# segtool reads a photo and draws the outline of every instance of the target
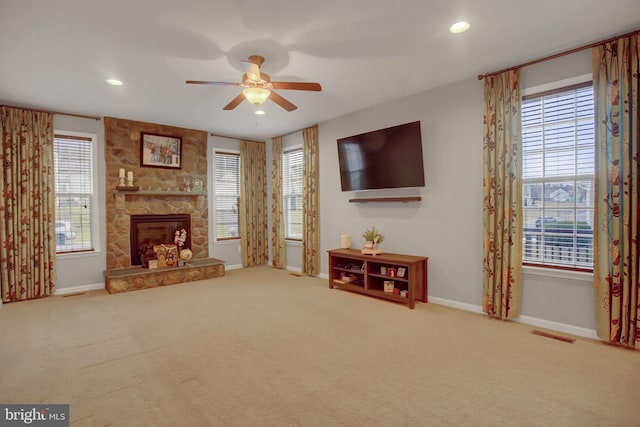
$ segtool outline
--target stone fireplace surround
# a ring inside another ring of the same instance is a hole
[[[207,132],[109,117],[104,117],[105,139],[107,234],[107,270],[132,267],[130,253],[130,215],[153,215],[188,214],[191,218],[191,248],[194,259],[206,258],[208,254],[208,208],[206,192],[199,195],[172,191],[157,191],[158,187],[164,190],[174,190],[185,177],[197,178],[206,183],[207,173],[206,148],[207,144]],[[140,166],[140,140],[142,132],[163,135],[177,136],[182,138],[182,169],[174,169]],[[120,167],[133,172],[135,185],[139,187],[140,191],[116,191]]]
[[[104,117],[105,130],[106,198],[107,233],[106,251],[106,273],[107,290],[111,292],[109,285],[110,278],[116,275],[121,279],[126,271],[132,268],[130,249],[131,244],[130,227],[132,215],[162,215],[185,214],[190,216],[191,224],[190,245],[193,255],[192,269],[201,270],[210,263],[206,261],[208,254],[208,208],[206,190],[200,194],[174,191],[186,177],[193,179],[197,178],[205,182],[207,177],[207,161],[206,156],[207,132],[109,117]],[[140,166],[140,140],[141,132],[182,137],[182,169],[174,169]],[[120,191],[116,190],[120,167],[133,172],[135,185],[139,187],[140,191]],[[214,260],[216,275],[224,275],[224,264],[219,260]],[[158,286],[169,283],[158,280]],[[163,271],[155,271],[152,273],[162,275]],[[176,275],[174,268],[173,274],[167,271],[167,275]]]

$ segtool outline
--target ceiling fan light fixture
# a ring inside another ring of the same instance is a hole
[[[260,109],[258,109],[253,113],[256,115],[260,116],[265,115],[265,111]]]
[[[246,99],[251,103],[257,106],[265,102],[271,93],[271,91],[267,89],[256,87],[251,87],[243,90],[242,92]]]

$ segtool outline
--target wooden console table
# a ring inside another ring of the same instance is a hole
[[[372,296],[404,304],[413,309],[416,301],[428,302],[428,257],[386,253],[378,255],[363,255],[360,250],[348,249],[334,249],[328,251],[329,259],[329,288],[339,287],[339,288]],[[385,282],[392,291],[385,293]]]

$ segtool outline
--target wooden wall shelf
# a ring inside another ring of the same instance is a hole
[[[389,197],[367,198],[357,198],[349,199],[349,203],[359,203],[380,202],[400,202],[404,203],[413,202],[418,202],[422,200],[420,196],[413,196],[409,197]]]

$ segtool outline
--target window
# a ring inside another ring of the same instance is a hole
[[[214,152],[214,182],[215,194],[214,198],[215,208],[215,232],[216,240],[221,240],[236,239],[240,238],[239,225],[240,169],[240,155],[236,153]]]
[[[94,139],[90,137],[54,134],[54,141],[55,209],[55,221],[56,253],[76,252],[94,250],[93,222],[94,190],[94,173],[93,169]]]
[[[284,217],[285,239],[302,240],[302,182],[303,152],[301,148],[292,150],[283,153],[283,199]]]
[[[594,185],[595,161],[594,108],[593,90],[590,82],[542,94],[524,97],[522,106],[523,190],[523,262],[529,264],[560,267],[583,270],[592,270],[593,264]]]

